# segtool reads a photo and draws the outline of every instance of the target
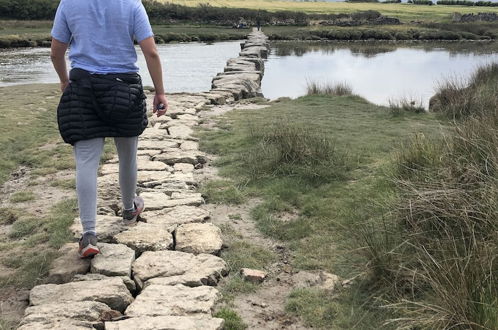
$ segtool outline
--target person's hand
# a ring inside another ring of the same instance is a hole
[[[153,113],[154,113],[159,117],[165,114],[168,108],[168,103],[165,94],[156,94],[154,98],[153,105]]]
[[[60,86],[61,92],[65,92],[63,91],[68,87],[69,83],[69,80],[65,81],[61,81],[60,83]]]

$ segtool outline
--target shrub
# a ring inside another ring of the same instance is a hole
[[[403,99],[395,100],[390,100],[389,103],[389,107],[391,111],[391,113],[396,114],[400,114],[404,112],[419,113],[425,113],[426,111],[421,101],[417,101],[412,99],[402,98]]]

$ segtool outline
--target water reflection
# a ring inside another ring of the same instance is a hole
[[[210,90],[212,78],[219,72],[223,71],[226,62],[229,58],[236,57],[240,50],[240,41],[231,41],[212,44],[195,43],[167,44],[158,45],[158,49],[162,59],[165,83],[168,92],[196,92]],[[46,48],[27,48],[23,49],[8,49],[0,50],[0,86],[31,83],[54,83],[58,81],[57,76],[51,65],[49,54],[50,50]],[[153,85],[147,70],[145,60],[141,51],[137,47],[138,57],[138,62],[144,85]]]
[[[333,83],[346,82],[352,87],[354,92],[377,104],[388,105],[390,100],[409,98],[421,102],[426,106],[438,83],[447,78],[467,78],[479,65],[498,61],[498,45],[494,43],[439,43],[405,44],[353,43],[293,43],[286,42],[273,44],[272,54],[267,63],[262,86],[263,95],[272,99],[280,97],[297,97],[305,94],[307,81],[329,82]]]

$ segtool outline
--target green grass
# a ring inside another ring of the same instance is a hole
[[[214,317],[221,318],[225,320],[225,323],[223,329],[226,330],[243,330],[247,328],[247,325],[244,324],[243,321],[239,315],[234,311],[228,308],[223,308],[214,314]]]
[[[11,195],[10,200],[10,202],[14,203],[18,203],[30,201],[35,199],[35,197],[36,197],[34,193],[29,191],[19,191],[21,192],[17,192]]]
[[[239,8],[259,9],[273,11],[289,10],[310,13],[322,13],[329,14],[350,13],[358,11],[376,10],[385,15],[396,17],[406,22],[414,20],[450,21],[452,14],[456,11],[462,13],[496,12],[496,8],[487,8],[485,7],[475,8],[463,6],[421,6],[406,4],[359,3],[335,2],[308,2],[269,0],[208,0],[163,0],[163,2],[169,2],[182,5],[191,6],[195,6],[208,3],[212,6],[222,7]]]
[[[428,136],[437,135],[441,129],[441,122],[432,114],[415,114],[406,112],[394,117],[388,108],[374,105],[357,96],[312,95],[293,100],[284,100],[274,103],[270,108],[250,111],[232,111],[220,120],[224,130],[205,132],[201,134],[201,146],[203,150],[219,155],[216,165],[220,167],[220,174],[226,177],[245,194],[262,198],[264,202],[252,210],[252,216],[260,230],[268,236],[281,241],[291,249],[293,257],[292,264],[297,269],[324,270],[348,278],[365,271],[355,266],[364,261],[362,257],[351,252],[355,247],[352,230],[383,214],[383,201],[393,199],[393,186],[385,177],[394,150],[398,149],[400,141],[408,140],[412,135],[422,132]],[[299,315],[311,325],[322,326],[333,319],[334,324],[354,324],[358,328],[368,328],[369,322],[379,326],[382,320],[364,304],[368,297],[367,293],[324,298],[324,293],[303,291],[292,294],[288,311]],[[284,222],[279,215],[291,212],[298,215]],[[255,172],[253,159],[261,163],[269,162],[271,166],[258,166]],[[274,163],[275,156],[291,154]],[[299,152],[316,156],[300,158]],[[232,253],[230,244],[226,253]],[[356,311],[353,316],[347,309]],[[327,161],[311,161],[310,158]]]

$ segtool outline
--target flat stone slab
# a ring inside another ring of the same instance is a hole
[[[94,301],[101,302],[107,305],[112,309],[122,312],[134,299],[120,278],[111,278],[102,280],[92,281],[72,282],[58,285],[50,284],[35,286],[30,293],[30,303],[35,306],[52,303],[62,303],[80,301]]]
[[[180,144],[178,141],[172,140],[165,140],[161,141],[155,140],[145,140],[140,138],[138,144],[138,149],[141,150],[165,150],[171,148],[178,148]]]
[[[166,203],[170,198],[169,196],[162,192],[143,192],[140,196],[144,199],[145,209],[150,210],[158,210],[162,209],[166,207]]]
[[[93,324],[83,321],[74,320],[62,318],[58,318],[54,319],[48,319],[44,321],[37,322],[33,322],[20,326],[17,330],[69,330],[67,329],[76,330],[85,330],[94,329]]]
[[[170,286],[156,285],[150,285],[145,288],[136,298],[134,302],[127,308],[125,314],[132,317],[153,316],[166,316],[170,315],[177,316],[185,316],[197,314],[211,314],[214,306],[221,296],[218,290],[210,286],[203,286],[191,288],[183,285]]]
[[[137,180],[138,184],[147,185],[154,185],[152,184],[158,185],[162,183],[167,182],[171,180],[171,175],[172,175],[169,171],[165,170],[161,171],[146,171],[140,170],[138,171]]]
[[[163,206],[167,208],[171,208],[173,207],[185,205],[188,206],[199,206],[203,204],[204,203],[204,199],[203,199],[201,194],[199,193],[190,193],[173,192],[169,200],[164,201]]]
[[[138,170],[141,171],[169,171],[169,166],[162,162],[157,161],[145,160],[139,160],[137,163]]]
[[[216,254],[221,250],[223,242],[221,235],[221,231],[218,227],[211,223],[190,223],[181,225],[177,228],[175,233],[176,237],[176,244],[175,249],[179,251],[194,253],[207,253]]]
[[[154,160],[161,161],[169,165],[173,165],[176,163],[189,163],[195,165],[201,163],[206,163],[206,158],[204,154],[196,150],[171,150],[153,157]]]
[[[134,330],[138,329],[143,330],[222,330],[224,325],[224,320],[219,318],[187,316],[159,316],[157,317],[142,317],[132,318],[116,322],[106,322],[105,325],[106,330]]]
[[[60,256],[51,263],[47,280],[47,283],[60,284],[70,282],[75,274],[86,274],[90,269],[90,259],[81,259],[78,253],[79,243],[68,243],[59,249]]]
[[[138,252],[167,250],[172,248],[174,243],[172,232],[174,228],[170,229],[164,226],[163,226],[139,222],[137,225],[116,235],[115,238],[118,243],[126,245],[134,250]]]
[[[102,274],[108,276],[124,276],[131,277],[131,266],[135,259],[135,251],[123,244],[115,244],[99,243],[100,253],[95,256],[91,261],[91,272]]]
[[[25,315],[21,322],[21,326],[26,325],[28,330],[29,328],[38,329],[34,327],[37,326],[41,329],[50,329],[48,326],[60,327],[62,324],[83,327],[97,325],[103,325],[101,320],[104,313],[112,311],[110,310],[112,309],[105,304],[99,302],[89,301],[82,301],[79,302],[47,304],[28,307],[25,312]],[[65,328],[69,329],[73,328]]]
[[[122,231],[127,229],[121,217],[112,216],[104,215],[97,215],[96,226],[97,236],[99,242],[104,242],[111,243],[115,242],[114,236]],[[79,240],[82,234],[82,228],[81,223],[79,218],[76,218],[73,224],[70,229],[74,236],[74,238]]]
[[[216,285],[219,279],[223,276],[227,275],[228,271],[227,265],[223,259],[209,254],[201,254],[197,255],[176,251],[160,251],[156,252],[144,252],[134,263],[132,267],[135,280],[139,284],[147,282],[146,285],[150,283],[154,284],[171,285],[182,284],[187,286]]]
[[[173,169],[174,167],[174,171],[178,171],[184,173],[192,173],[194,170],[194,165],[187,163],[175,163]]]
[[[89,274],[81,275],[75,275],[73,279],[73,282],[84,281],[91,281],[102,280],[110,278],[109,276],[104,275],[96,273],[87,273]],[[120,278],[131,293],[133,293],[137,290],[136,284],[130,277],[126,276],[120,276],[114,278]]]
[[[194,150],[194,151],[198,150],[199,146],[199,144],[198,142],[190,141],[185,141],[180,145],[180,149],[184,151],[190,151]]]
[[[184,205],[180,205],[172,208],[169,208],[156,211],[147,211],[142,214],[142,218],[144,218],[147,223],[162,225],[168,227],[187,223],[204,222],[209,218],[209,212],[205,210],[198,207]]]
[[[168,129],[172,138],[185,139],[193,139],[198,140],[190,135],[194,134],[193,133],[193,129],[191,127],[184,125],[176,125],[174,126],[170,126]]]

